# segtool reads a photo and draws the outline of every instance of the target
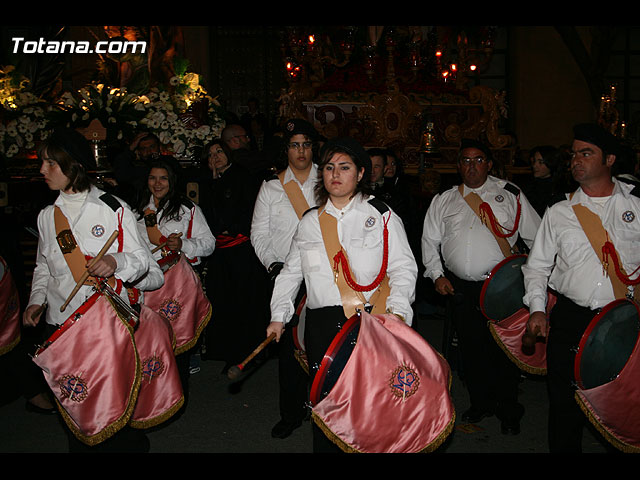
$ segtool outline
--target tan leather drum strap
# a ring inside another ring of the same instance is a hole
[[[496,240],[505,258],[514,254],[510,245],[506,238],[501,237],[496,234],[483,216],[480,211],[480,205],[483,201],[480,196],[473,192],[472,192],[465,196],[463,194],[463,185],[461,184],[458,189],[466,202],[482,222],[492,234]]]
[[[294,209],[299,219],[301,219],[303,214],[309,209],[309,205],[296,181],[291,180],[285,184],[284,181],[284,177],[286,169],[278,174],[278,177],[290,202]]]
[[[146,224],[146,228],[149,239],[151,243],[155,245],[159,245],[164,242],[162,240],[162,235],[158,228],[157,223],[153,224],[155,225],[150,225]],[[148,208],[144,210],[145,217],[148,215],[157,213],[153,210]]]
[[[59,207],[55,205],[54,210],[54,222],[59,245],[62,251],[65,260],[70,269],[74,279],[77,283],[81,279],[86,269],[87,260],[77,244],[69,225],[68,220]],[[91,276],[83,283],[87,285],[96,285]],[[62,237],[66,237],[68,248],[64,248],[60,242]]]
[[[370,313],[377,314],[384,314],[386,309],[386,299],[388,298],[390,291],[388,276],[385,276],[382,282],[373,294],[368,303],[361,292],[354,291],[347,283],[342,270],[334,261],[335,255],[342,249],[346,259],[347,258],[338,237],[337,228],[337,219],[323,210],[319,211],[319,221],[325,247],[329,260],[331,266],[334,271],[334,279],[340,292],[345,315],[348,319],[355,314],[357,309],[364,310],[367,303],[373,307]]]
[[[613,263],[605,260],[602,249],[605,243],[610,240],[607,232],[603,225],[599,216],[594,213],[582,204],[577,204],[572,207],[591,245],[599,259],[611,282],[616,299],[625,298],[628,291],[627,288],[617,275]],[[634,292],[634,297],[638,298],[640,290],[640,288],[636,288]]]

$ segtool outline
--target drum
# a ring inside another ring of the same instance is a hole
[[[196,343],[201,333],[211,318],[212,307],[202,288],[200,279],[184,256],[175,252],[157,261],[164,272],[165,280],[164,285],[157,290],[144,292],[144,304],[158,313],[169,322],[176,336],[176,343],[175,354],[177,355],[192,348]]]
[[[0,256],[0,355],[6,354],[14,348],[20,341],[20,302],[18,292],[12,276],[7,264],[4,259]]]
[[[171,418],[184,404],[184,398],[182,385],[174,353],[175,341],[175,336],[168,321],[145,305],[141,306],[139,325],[135,332],[134,336],[141,365],[141,383],[136,405],[129,424],[133,427],[142,429],[153,427]]]
[[[45,378],[55,397],[58,408],[65,422],[76,437],[85,444],[93,446],[109,438],[129,422],[137,399],[141,376],[140,364],[133,337],[137,319],[122,315],[115,306],[113,295],[118,295],[108,290],[97,291],[78,308],[35,353],[33,360],[42,370]]]
[[[343,451],[374,453],[406,453],[435,451],[453,430],[455,414],[449,391],[450,381],[450,369],[445,359],[437,352],[414,330],[392,314],[374,315],[363,312],[349,319],[329,346],[311,387],[312,416],[314,421]]]
[[[575,359],[574,370],[577,385],[576,400],[589,419],[611,444],[624,452],[640,452],[640,349],[639,345],[640,331],[640,308],[633,300],[619,299],[608,304],[593,318],[582,336]]]
[[[523,339],[529,317],[529,312],[522,300],[525,294],[523,273],[521,269],[527,259],[527,255],[519,254],[506,258],[494,267],[483,284],[480,296],[480,308],[483,314],[488,321],[488,325],[494,339],[511,360],[521,369],[529,373],[542,375],[546,374],[546,342],[537,340],[532,352],[522,350]],[[549,311],[555,302],[555,296],[549,292],[548,303]]]
[[[306,373],[309,374],[308,358],[307,360],[306,349],[304,343],[304,337],[306,317],[306,295],[304,295],[298,305],[296,309],[297,322],[293,328],[294,354],[297,360]]]
[[[495,323],[503,321],[525,307],[522,300],[525,293],[523,277],[521,268],[526,262],[528,256],[521,254],[506,258],[495,266],[483,284],[480,297],[480,307],[482,312],[485,317]]]

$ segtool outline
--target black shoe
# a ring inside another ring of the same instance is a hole
[[[282,439],[286,438],[291,435],[296,428],[300,427],[302,422],[300,421],[294,423],[290,423],[283,421],[285,420],[280,420],[273,428],[270,435],[274,438],[278,438]]]
[[[504,421],[504,419],[501,423],[501,430],[502,434],[506,434],[517,435],[520,433],[520,422],[518,421]]]
[[[472,407],[465,411],[462,416],[462,420],[467,423],[476,423],[480,422],[484,418],[493,416],[495,412],[488,410],[482,410],[478,408]]]
[[[50,415],[55,414],[57,413],[57,409],[56,407],[46,408],[40,407],[28,401],[25,403],[25,407],[26,411],[45,415]]]

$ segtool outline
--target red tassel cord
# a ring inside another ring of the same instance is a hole
[[[354,281],[350,271],[348,262],[342,248],[334,257],[334,270],[337,274],[339,265],[342,264],[342,267],[345,279],[348,286],[355,291],[360,292],[367,292],[373,290],[379,286],[383,280],[387,272],[388,260],[388,231],[387,224],[391,214],[387,218],[384,222],[383,235],[383,259],[380,272],[371,284],[365,286],[361,285]]]
[[[518,231],[518,227],[521,214],[521,206],[518,195],[517,200],[517,211],[513,229],[508,229],[499,224],[492,211],[490,205],[486,202],[482,202],[479,208],[482,215],[482,221],[486,224],[486,220],[488,217],[492,229],[498,237],[508,238],[514,235]]]
[[[640,266],[634,270],[635,271],[628,275],[622,272],[622,270],[619,259],[614,246],[608,239],[602,247],[603,257],[603,263],[607,266],[609,257],[611,257],[613,261],[616,274],[621,281],[627,286],[640,284],[640,276],[636,277],[635,279],[631,279],[631,276],[636,274],[640,270]]]

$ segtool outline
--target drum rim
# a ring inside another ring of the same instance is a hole
[[[168,264],[171,262],[177,263],[180,259],[180,252],[175,251],[157,260],[158,265],[161,267],[166,264]],[[173,264],[169,266],[173,266]]]
[[[293,328],[293,339],[295,348],[300,351],[304,351],[304,349],[298,340],[298,336],[297,332],[298,328],[298,323]],[[299,318],[304,307],[305,309],[307,295],[305,293],[299,303],[295,313]]]
[[[317,405],[321,400],[321,388],[326,378],[329,368],[333,361],[335,354],[345,342],[348,335],[360,322],[361,318],[360,314],[354,314],[345,324],[342,328],[336,335],[325,352],[323,359],[312,383],[310,391],[310,401],[313,406]]]
[[[579,343],[574,361],[574,376],[576,383],[580,389],[585,389],[580,372],[580,365],[585,345],[592,332],[603,316],[614,308],[627,303],[634,306],[640,319],[640,306],[634,301],[627,298],[621,298],[613,301],[604,306],[601,311],[596,314],[589,323],[582,336]],[[618,373],[619,376],[631,359],[631,354],[623,366]],[[637,346],[640,341],[640,332],[639,330],[635,345]]]
[[[2,270],[0,273],[0,283],[4,282],[5,279],[8,278],[9,267],[8,264],[5,259],[1,256],[0,257],[0,263]]]
[[[490,282],[495,275],[495,273],[508,263],[512,261],[516,258],[526,258],[529,256],[526,254],[515,254],[501,260],[491,271],[488,276],[483,282],[479,298],[479,304],[481,312],[485,317],[492,322],[497,323],[502,321],[491,318],[486,312],[484,305],[484,298]]]

